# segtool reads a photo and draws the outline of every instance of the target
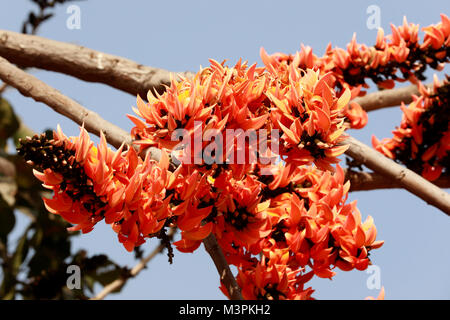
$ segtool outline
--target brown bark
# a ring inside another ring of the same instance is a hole
[[[77,45],[52,40],[32,35],[27,35],[5,30],[0,30],[0,55],[13,63],[23,67],[33,67],[65,74],[87,81],[102,83],[133,95],[138,94],[142,97],[146,97],[148,90],[154,89],[160,92],[164,91],[164,85],[170,85],[170,75],[179,74],[186,77],[194,76],[192,72],[184,72],[176,73],[157,68],[145,66],[128,59],[101,52]],[[412,101],[411,95],[419,93],[415,84],[404,88],[380,91],[368,94],[363,97],[357,97],[353,101],[358,102],[366,111],[370,111],[399,105],[402,101],[407,104]]]
[[[375,172],[364,172],[352,171],[346,170],[346,180],[349,180],[351,184],[350,188],[350,192],[359,191],[366,191],[373,190],[388,189],[403,188],[401,184],[387,177]],[[440,188],[450,188],[450,176],[446,175],[441,177],[434,181],[431,182]]]
[[[344,143],[349,144],[349,148],[345,153],[360,163],[400,185],[407,190],[424,200],[429,204],[438,208],[448,215],[450,215],[450,194],[449,194],[435,185],[414,172],[400,165],[352,137],[348,137]]]
[[[412,95],[419,95],[419,91],[416,85],[412,85],[402,88],[386,90],[379,91],[372,93],[367,94],[366,96],[354,98],[353,101],[358,103],[366,111],[372,111],[384,108],[396,106],[400,105],[403,101],[406,105],[412,102]]]
[[[142,97],[146,97],[148,90],[154,89],[160,92],[164,91],[164,85],[170,84],[170,75],[176,77],[176,74],[162,69],[145,66],[128,59],[97,51],[78,45],[56,41],[32,35],[27,35],[5,30],[0,30],[0,55],[12,63],[22,67],[33,67],[63,73],[86,81],[103,83],[134,95],[138,94]],[[191,72],[179,72],[184,76],[191,76]]]
[[[224,255],[218,244],[216,239],[214,235],[210,234],[208,237],[203,240],[203,243],[207,252],[212,256],[213,255],[217,258],[213,259],[215,264],[220,276],[220,281],[225,284],[230,296],[230,300],[244,300],[241,294],[241,290],[237,283],[235,278],[229,268],[225,268],[221,267],[228,264]]]
[[[94,134],[99,135],[102,130],[108,142],[112,145],[117,148],[124,142],[130,145],[131,139],[128,133],[122,129],[101,118],[98,114],[82,106],[73,100],[67,97],[52,87],[46,84],[40,80],[8,62],[6,59],[0,57],[0,79],[18,90],[25,96],[33,98],[36,101],[44,103],[60,114],[72,120],[81,126],[84,123],[86,130]]]

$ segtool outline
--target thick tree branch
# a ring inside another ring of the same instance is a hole
[[[364,165],[367,167],[393,181],[430,204],[438,208],[448,215],[450,215],[450,194],[449,194],[435,185],[414,172],[398,164],[384,156],[380,153],[352,137],[349,137],[343,142],[351,147],[345,153],[354,159],[359,163]]]
[[[412,85],[402,88],[394,89],[378,91],[373,93],[370,93],[365,96],[356,98],[352,100],[358,103],[366,111],[372,111],[384,108],[396,106],[400,105],[402,101],[406,104],[412,102],[412,95],[419,95],[419,91],[416,85]],[[429,84],[428,86],[433,86]]]
[[[87,109],[40,80],[16,67],[3,58],[0,58],[0,79],[19,90],[25,96],[30,97],[39,102],[43,102],[59,113],[67,117],[80,125],[84,123],[86,130],[96,135],[103,131],[108,142],[115,147],[119,148],[122,142],[131,143],[131,137],[127,132],[120,128],[101,118],[98,114]],[[237,297],[236,291],[236,281],[232,273],[220,247],[213,244],[217,242],[213,234],[204,240],[205,246],[217,268],[221,279],[230,293],[232,293],[232,298]],[[150,149],[151,155],[157,161],[160,156],[160,152],[156,149]]]
[[[101,52],[77,45],[52,40],[32,35],[27,35],[5,30],[0,30],[0,55],[13,63],[23,67],[33,67],[66,74],[86,81],[102,83],[133,95],[138,94],[142,97],[146,97],[148,90],[153,89],[160,92],[164,91],[164,85],[170,84],[170,76],[178,74],[187,77],[193,76],[193,72],[186,72],[174,73],[161,69],[144,66],[128,59]],[[353,100],[358,103],[367,111],[371,111],[387,107],[398,106],[402,101],[407,104],[412,101],[412,94],[420,94],[415,84],[404,88],[384,90],[368,94],[363,97],[358,97]]]
[[[164,91],[164,85],[170,84],[171,73],[176,78],[176,74],[165,70],[142,65],[128,59],[97,51],[77,45],[48,39],[32,35],[27,35],[5,30],[0,30],[0,55],[13,63],[22,67],[33,67],[63,73],[86,81],[103,83],[134,95],[138,94],[145,98],[149,89],[154,89],[160,92]],[[179,72],[184,76],[191,76],[191,72]]]
[[[100,131],[103,131],[109,143],[117,148],[124,142],[130,144],[131,139],[128,133],[122,129],[101,118],[98,114],[82,106],[73,100],[63,95],[57,90],[31,75],[27,73],[0,57],[0,79],[18,90],[25,96],[33,98],[36,101],[41,102],[49,106],[55,111],[72,120],[81,126],[84,123],[86,130],[94,134],[99,135]]]
[[[355,191],[364,191],[384,189],[388,189],[403,188],[403,187],[398,181],[392,180],[378,173],[374,172],[362,172],[356,171],[346,170],[346,180],[350,180],[351,185],[350,192]],[[450,176],[446,175],[431,182],[440,188],[450,188]]]

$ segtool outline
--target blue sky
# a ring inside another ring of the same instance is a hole
[[[129,58],[143,64],[175,71],[197,71],[200,65],[206,66],[210,58],[220,61],[226,58],[231,65],[241,58],[260,65],[259,50],[262,46],[269,52],[293,53],[300,49],[300,44],[310,45],[316,54],[322,55],[328,42],[344,48],[356,31],[358,41],[370,45],[375,42],[376,30],[369,30],[365,24],[369,16],[365,11],[369,5],[378,5],[381,15],[381,25],[388,34],[390,23],[401,24],[404,15],[410,21],[424,26],[440,21],[439,13],[450,15],[450,2],[446,1],[266,1],[148,1],[88,0],[74,3],[81,8],[81,30],[70,30],[66,26],[68,4],[58,7],[56,15],[39,30],[40,36],[81,45],[105,52]],[[363,219],[372,214],[378,229],[378,239],[385,239],[385,245],[371,254],[373,263],[381,270],[381,284],[386,288],[386,299],[450,299],[450,249],[450,217],[403,190],[382,191],[358,192],[350,194],[349,200],[357,200]],[[110,295],[107,299],[225,299],[220,291],[217,270],[201,246],[194,254],[175,253],[174,265],[169,265],[165,254],[155,258],[137,279],[131,279],[120,294]],[[125,115],[132,112],[131,108],[135,103],[135,97],[100,84],[89,83],[56,73],[37,70],[30,70],[34,75],[127,131],[133,126]],[[313,295],[318,299],[360,299],[378,295],[378,290],[367,289],[368,273],[359,271],[339,272],[334,279],[314,279],[309,283],[317,292]],[[10,88],[5,94],[26,124],[36,131],[53,128],[59,123],[67,135],[78,135],[78,126],[41,104],[24,97]],[[133,266],[136,261],[118,242],[112,228],[100,222],[93,232],[79,237],[74,241],[74,249],[87,248],[91,254],[106,253],[120,263]],[[349,132],[369,145],[372,133],[381,138],[391,136],[391,132],[401,119],[399,107],[369,113],[369,123],[363,130]],[[0,29],[19,31],[28,11],[34,7],[29,0],[0,0]],[[26,222],[26,218],[21,218],[12,239]],[[143,247],[148,253],[155,243],[150,242]]]

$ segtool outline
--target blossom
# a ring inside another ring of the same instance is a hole
[[[419,84],[420,97],[415,96],[412,102],[407,106],[402,104],[401,109],[403,112],[402,120],[400,126],[393,131],[393,137],[380,140],[372,136],[372,143],[374,148],[390,158],[403,163],[409,168],[422,174],[423,177],[431,181],[435,180],[443,173],[447,172],[449,164],[448,160],[450,149],[450,130],[448,114],[449,110],[449,104],[448,91],[450,87],[448,80],[440,84],[436,77],[434,83],[434,87],[431,92],[421,84]]]
[[[105,137],[101,132],[100,144],[95,148],[83,126],[78,137],[66,137],[59,126],[52,140],[43,135],[21,141],[22,145],[18,152],[43,172],[34,170],[35,176],[42,181],[44,187],[53,191],[53,195],[51,199],[43,198],[44,203],[49,212],[60,215],[66,220],[75,225],[68,230],[73,231],[80,230],[84,233],[91,231],[96,223],[104,219],[106,223],[111,224],[113,229],[118,235],[118,239],[128,251],[143,243],[145,238],[156,235],[160,232],[171,213],[168,207],[170,196],[166,197],[165,188],[166,184],[169,180],[168,165],[168,157],[164,153],[160,164],[148,158],[141,160],[133,148],[123,151],[123,145],[115,152],[108,148]]]
[[[311,296],[314,291],[311,287],[304,289],[304,283],[310,279],[310,274],[303,274],[298,272],[298,270],[292,269],[286,264],[286,250],[275,250],[270,258],[265,257],[252,268],[240,269],[237,278],[237,282],[242,290],[242,295],[244,299],[253,300],[308,300],[313,299]],[[222,291],[227,294],[226,289],[221,287]]]

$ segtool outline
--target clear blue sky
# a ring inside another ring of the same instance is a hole
[[[378,5],[381,10],[381,26],[389,33],[389,23],[401,24],[404,15],[412,22],[425,26],[439,21],[441,12],[450,15],[450,1],[266,1],[148,1],[88,0],[74,3],[81,7],[81,30],[71,30],[66,27],[67,5],[60,6],[56,11],[56,15],[39,30],[39,35],[57,40],[74,43],[134,60],[143,64],[175,71],[197,71],[200,65],[207,66],[209,57],[220,61],[226,58],[232,65],[241,57],[251,63],[256,62],[260,65],[259,50],[262,45],[269,52],[295,53],[302,43],[312,46],[316,54],[322,54],[328,43],[344,47],[356,31],[358,41],[371,45],[375,42],[376,32],[366,27],[368,5]],[[386,299],[450,299],[450,217],[403,190],[389,190],[351,193],[350,200],[357,199],[362,216],[373,215],[378,231],[378,239],[385,239],[385,245],[371,254],[373,263],[380,267],[382,284],[386,290]],[[110,295],[107,299],[224,299],[218,288],[218,275],[210,258],[202,247],[193,254],[175,253],[174,265],[169,265],[165,255],[158,256],[138,278],[130,280],[120,294]],[[132,112],[131,108],[135,103],[135,97],[100,84],[88,83],[59,74],[32,69],[34,75],[126,130],[133,126],[124,114]],[[362,299],[369,295],[378,296],[378,290],[369,290],[365,284],[369,274],[359,271],[339,272],[333,280],[315,279],[309,283],[317,292],[313,295],[318,299]],[[70,121],[55,113],[44,105],[23,97],[11,88],[5,94],[27,125],[37,132],[60,124],[67,135],[78,135],[78,127]],[[101,222],[90,234],[80,236],[74,242],[74,249],[87,248],[90,254],[106,253],[120,263],[132,267],[135,262],[132,256],[123,249],[110,227]],[[381,138],[391,136],[391,132],[400,121],[401,111],[397,108],[370,113],[368,126],[361,131],[350,132],[369,145],[372,133]],[[0,1],[0,29],[19,31],[27,13],[33,6],[29,0]],[[15,239],[26,222],[26,218],[21,218],[11,239]],[[148,253],[154,243],[143,246]]]

